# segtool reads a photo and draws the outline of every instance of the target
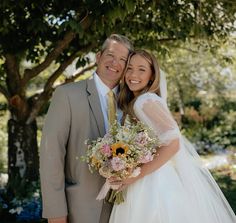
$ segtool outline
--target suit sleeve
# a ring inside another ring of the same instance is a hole
[[[67,209],[67,205],[65,193],[65,186],[64,163],[66,151],[66,146],[68,139],[70,127],[71,114],[70,110],[70,106],[68,98],[63,87],[58,87],[54,94],[46,117],[45,122],[43,129],[42,138],[40,148],[40,174],[42,195],[43,205],[43,217],[48,218],[54,218],[59,217],[66,216],[68,212]]]

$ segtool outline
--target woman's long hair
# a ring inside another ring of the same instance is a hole
[[[121,80],[120,87],[120,91],[118,99],[118,106],[120,107],[123,112],[123,117],[124,119],[126,115],[130,115],[133,119],[134,118],[136,117],[134,113],[133,108],[134,103],[138,96],[139,96],[144,93],[149,92],[155,93],[160,96],[160,71],[159,66],[157,60],[154,55],[144,50],[137,50],[130,54],[128,61]],[[152,75],[150,80],[147,86],[136,96],[133,93],[129,88],[125,81],[125,75],[130,62],[130,59],[135,55],[139,55],[145,59],[149,64],[152,72]]]

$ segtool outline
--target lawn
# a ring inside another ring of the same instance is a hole
[[[221,170],[215,171],[214,170],[213,175],[221,189],[226,197],[232,208],[235,214],[236,212],[236,173],[235,171],[233,172],[229,170],[225,169],[226,170]]]

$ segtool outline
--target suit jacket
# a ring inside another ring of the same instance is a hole
[[[96,197],[104,182],[103,178],[97,174],[91,174],[86,163],[81,160],[81,156],[85,155],[86,149],[85,140],[90,139],[94,139],[105,134],[104,120],[97,90],[93,78],[76,83],[71,83],[57,88],[53,96],[46,118],[43,131],[40,149],[40,171],[41,185],[43,204],[43,217],[48,218],[62,217],[68,215],[69,223],[104,223],[108,222],[111,207],[106,207],[102,201],[96,201]]]

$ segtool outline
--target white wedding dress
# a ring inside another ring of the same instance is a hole
[[[143,122],[153,129],[163,145],[168,145],[174,139],[179,138],[180,142],[180,150],[164,165],[159,169],[130,185],[124,192],[125,202],[119,205],[114,205],[109,222],[112,223],[236,223],[236,217],[224,196],[213,178],[209,172],[203,165],[197,153],[193,147],[181,134],[178,127],[171,114],[164,100],[155,94],[151,93],[145,93],[138,98],[134,105],[134,110],[139,120]]]

